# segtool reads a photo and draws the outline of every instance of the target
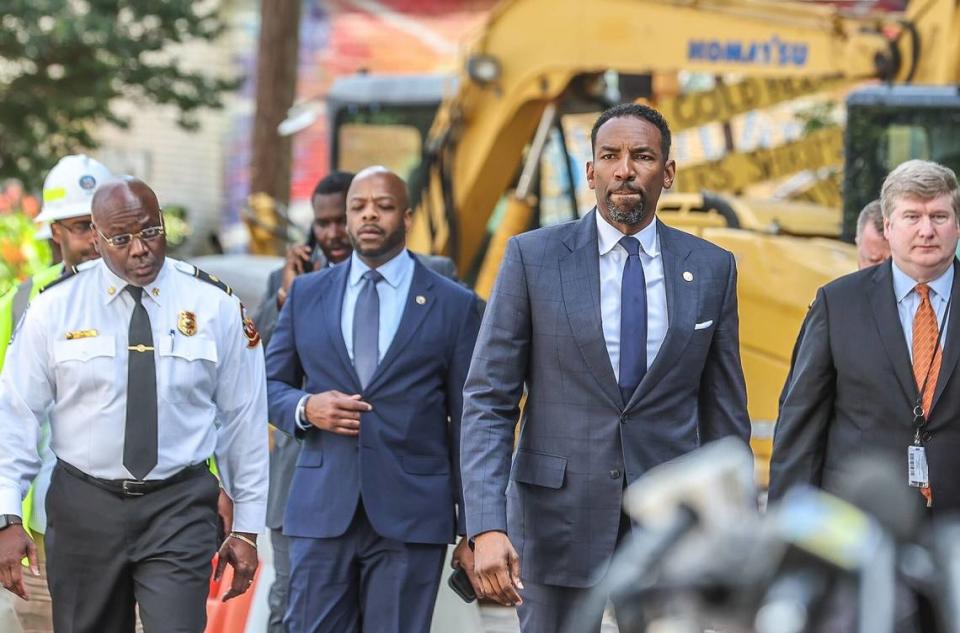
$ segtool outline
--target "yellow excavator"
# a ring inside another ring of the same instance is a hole
[[[918,156],[954,165],[960,157],[960,98],[956,86],[960,56],[960,11],[953,0],[911,0],[905,13],[849,13],[832,6],[790,1],[743,0],[507,0],[496,6],[464,55],[461,70],[455,78],[353,77],[335,84],[328,97],[333,165],[349,169],[382,162],[409,173],[419,206],[410,240],[412,249],[451,255],[481,295],[489,294],[507,239],[536,226],[574,218],[592,205],[582,187],[584,148],[589,156],[589,137],[568,121],[595,114],[611,103],[645,98],[657,103],[679,70],[734,78],[710,108],[693,108],[691,99],[663,98],[661,108],[676,129],[725,120],[791,96],[790,86],[874,81],[849,95],[844,145],[814,146],[844,162],[844,210],[735,197],[702,192],[665,195],[658,211],[663,221],[699,234],[733,252],[738,261],[742,351],[760,480],[764,482],[779,394],[799,325],[817,287],[857,266],[853,247],[835,238],[851,238],[858,209],[877,196],[884,175],[902,160]],[[807,167],[790,154],[766,156],[753,157],[759,172],[778,173]],[[758,80],[768,98],[743,83]],[[710,164],[699,173],[711,175]]]

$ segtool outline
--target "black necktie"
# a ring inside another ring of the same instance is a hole
[[[378,365],[379,359],[378,347],[379,339],[379,297],[376,286],[384,277],[375,270],[369,270],[363,274],[364,284],[359,294],[355,307],[353,319],[353,341],[354,363],[362,387],[366,387],[373,375]]]
[[[127,397],[123,463],[129,472],[139,480],[143,480],[157,463],[158,427],[156,372],[152,334],[149,316],[142,302],[143,288],[129,285],[125,287],[136,303],[130,320],[128,340],[128,366]]]
[[[637,238],[625,235],[618,243],[629,253],[622,276],[619,371],[619,384],[625,405],[629,400],[633,393],[642,380],[647,370],[647,302],[644,273],[639,254],[640,244]]]

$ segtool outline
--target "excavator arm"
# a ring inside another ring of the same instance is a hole
[[[426,187],[421,199],[427,211],[420,214],[412,237],[419,248],[452,254],[462,273],[476,267],[487,236],[487,225],[494,207],[517,178],[525,150],[544,118],[545,109],[576,87],[581,89],[610,68],[626,76],[680,70],[747,76],[784,77],[836,76],[852,80],[874,78],[903,82],[917,75],[920,49],[917,30],[901,15],[880,14],[852,17],[830,6],[761,0],[508,0],[495,7],[465,56],[456,92],[442,102],[425,147]],[[949,1],[929,0],[929,19]]]

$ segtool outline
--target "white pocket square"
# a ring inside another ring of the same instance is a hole
[[[713,324],[713,320],[707,320],[707,321],[696,323],[694,327],[694,330],[700,330],[705,329],[709,327]]]

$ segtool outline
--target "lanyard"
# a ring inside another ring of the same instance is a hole
[[[914,446],[922,446],[924,442],[929,441],[931,433],[923,430],[928,421],[927,414],[930,413],[923,410],[923,397],[938,353],[940,353],[942,359],[942,351],[940,345],[942,339],[944,326],[948,317],[952,302],[952,292],[949,298],[942,318],[939,325],[938,334],[936,344],[928,366],[913,409],[914,421],[916,428],[914,439]]]

